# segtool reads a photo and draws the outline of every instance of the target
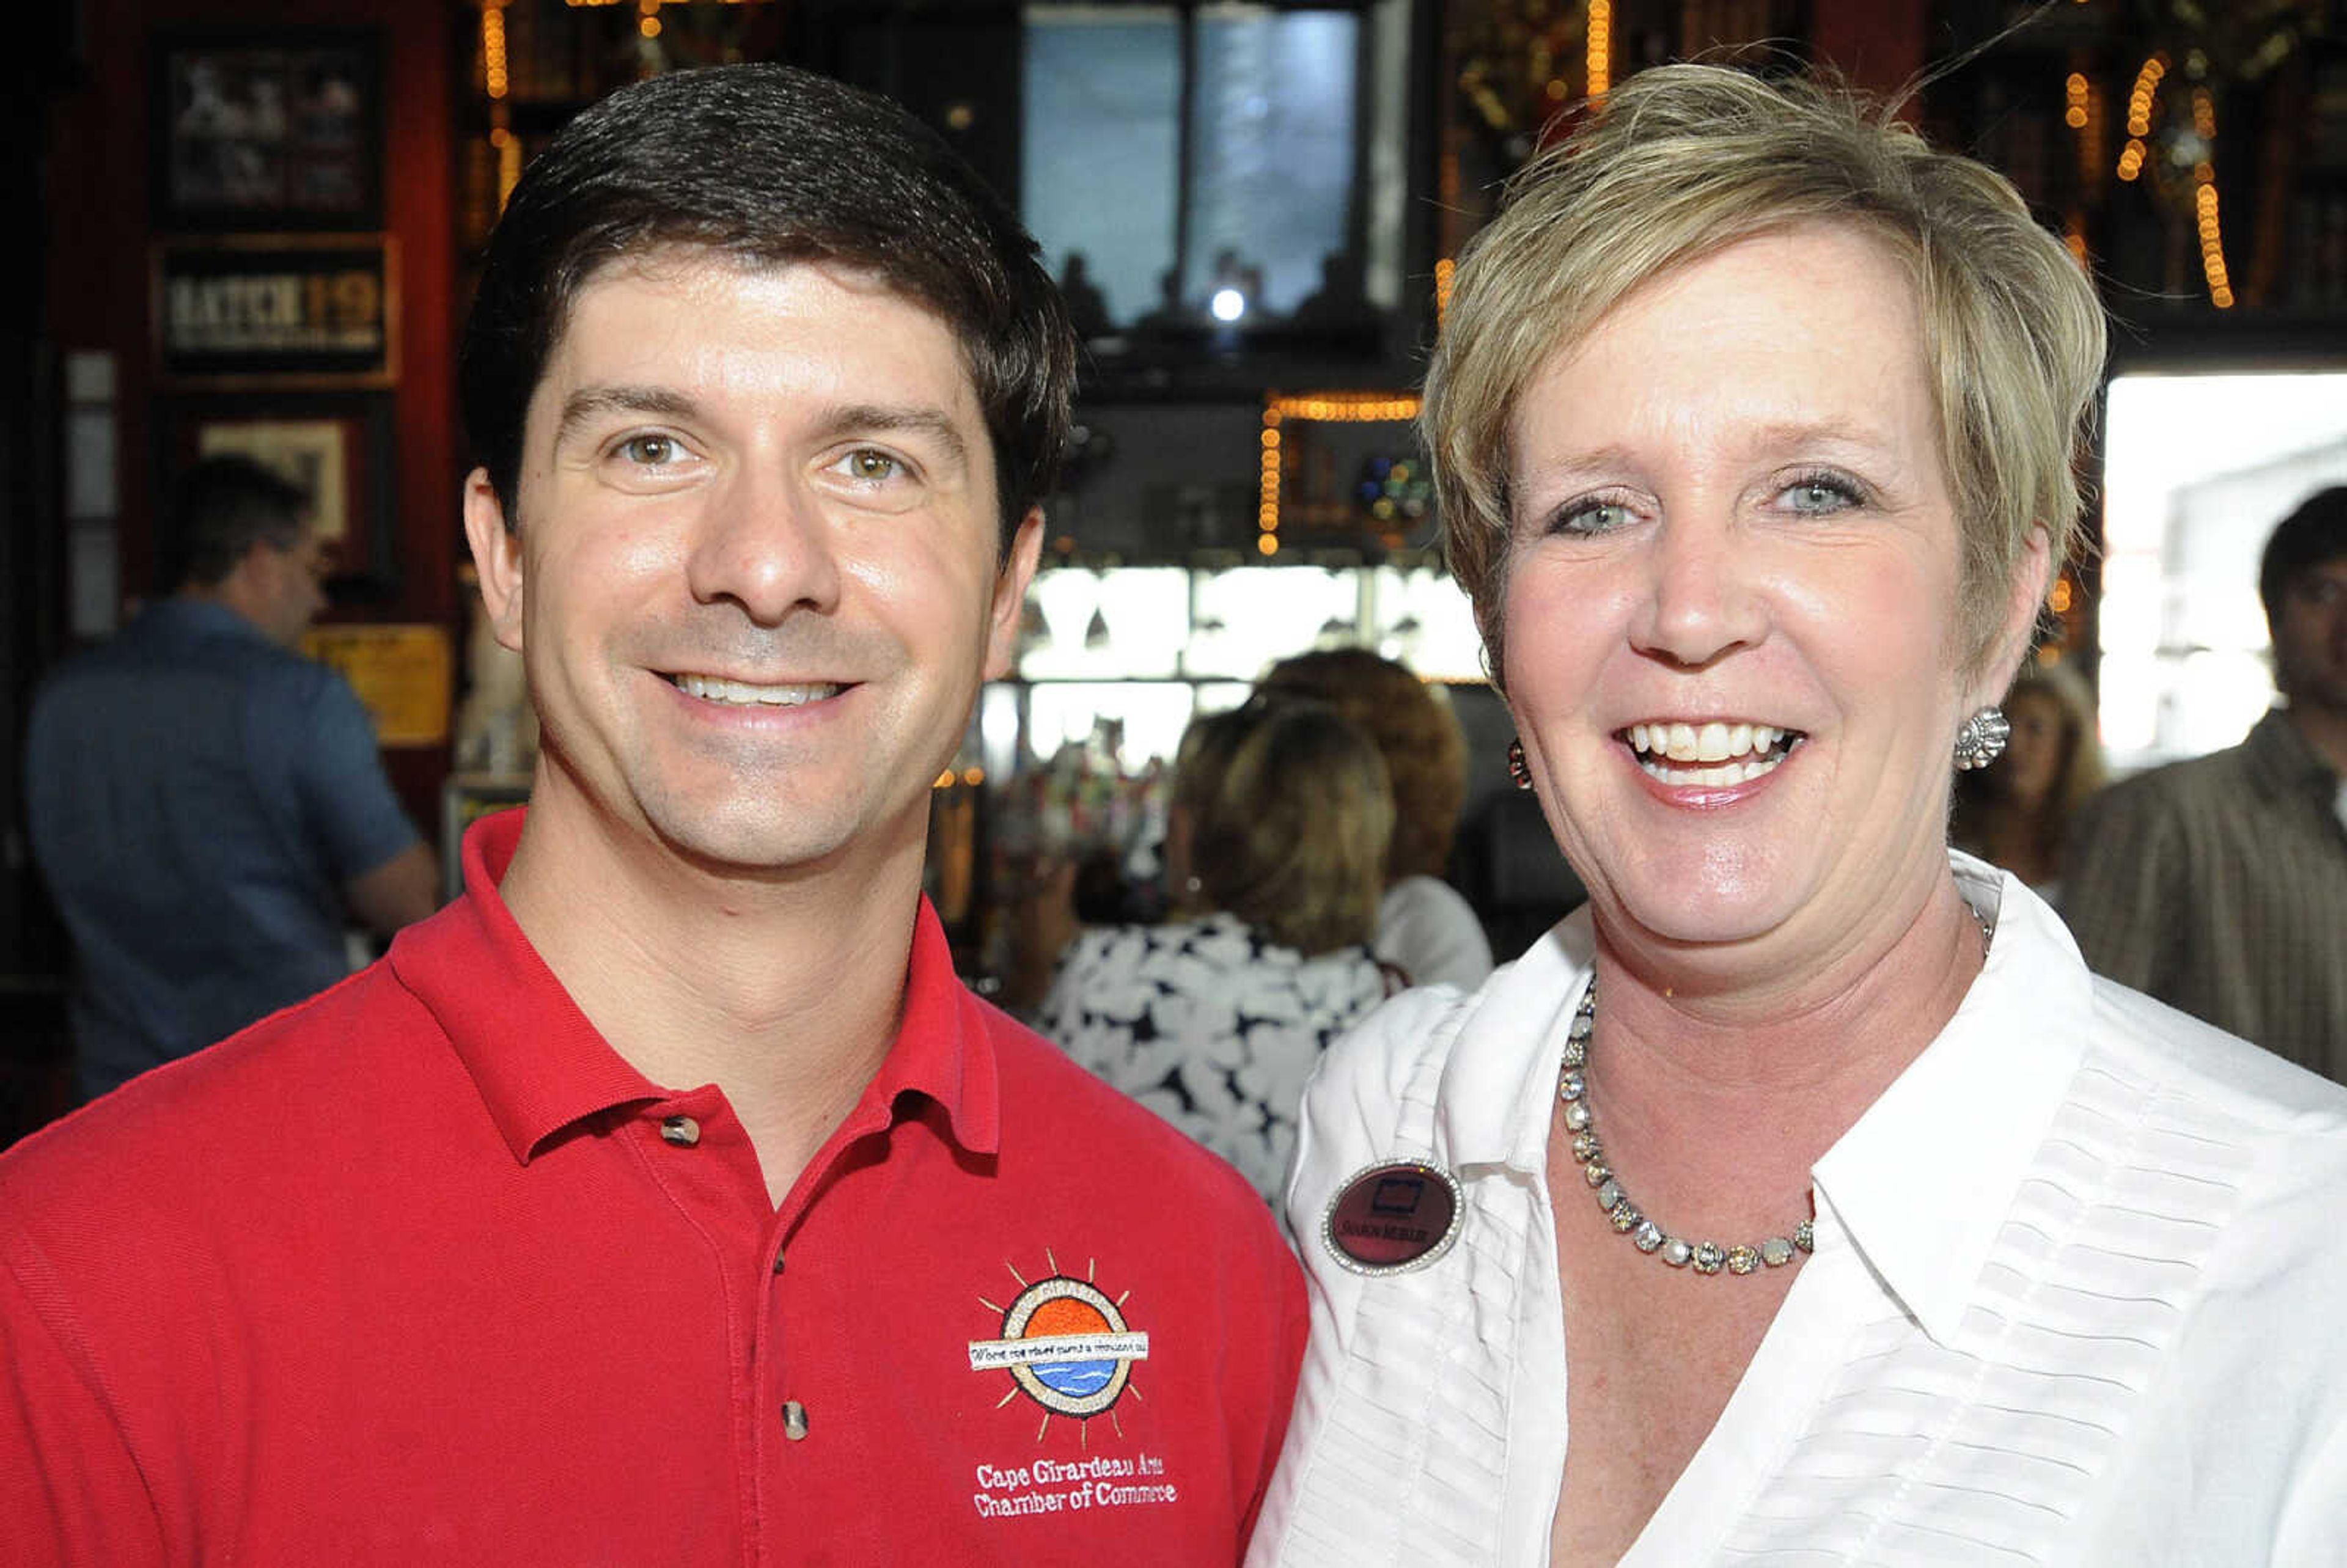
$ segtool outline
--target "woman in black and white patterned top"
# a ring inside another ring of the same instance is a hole
[[[1169,924],[1089,929],[1069,948],[1037,1022],[1077,1061],[1232,1162],[1276,1206],[1295,1143],[1295,1116],[1305,1082],[1328,1042],[1378,1005],[1389,983],[1367,945],[1376,924],[1392,807],[1383,764],[1374,745],[1357,727],[1319,703],[1256,703],[1195,721],[1180,750],[1166,846],[1168,876],[1198,913]]]

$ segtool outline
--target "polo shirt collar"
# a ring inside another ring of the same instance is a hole
[[[402,932],[387,957],[393,970],[438,1022],[476,1084],[491,1118],[518,1162],[526,1163],[552,1137],[581,1120],[624,1105],[674,1098],[622,1058],[590,1023],[524,935],[497,892],[523,831],[527,811],[518,808],[482,818],[466,831],[462,846],[466,895],[431,918]],[[918,909],[897,1036],[846,1125],[848,1132],[878,1131],[905,1114],[899,1097],[916,1092],[946,1110],[955,1140],[972,1153],[993,1153],[999,1145],[999,1102],[997,1066],[983,1006],[958,981],[943,929],[925,897]]]
[[[270,644],[268,635],[251,620],[222,603],[179,592],[151,602],[140,619],[171,634],[202,637],[231,636]]]
[[[2092,1009],[2092,981],[2059,917],[2017,879],[1952,850],[1950,860],[1964,898],[1993,919],[1997,931],[1983,971],[1943,1030],[1812,1169],[1818,1202],[1934,1341],[1950,1343],[2006,1214],[2086,1052]],[[1594,963],[1594,926],[1585,907],[1543,937],[1476,997],[1444,1070],[1438,1119],[1445,1157],[1460,1165],[1500,1164],[1536,1178],[1545,1168],[1562,1036]]]
[[[1815,1166],[1813,1175],[1821,1215],[1828,1208],[1872,1270],[1936,1344],[1952,1344],[1997,1234],[2086,1052],[2093,1012],[2092,980],[2067,930],[2048,907],[2018,880],[1969,856],[1951,852],[1952,863],[1965,900],[1995,921],[1995,936],[1983,969],[1942,1031]]]

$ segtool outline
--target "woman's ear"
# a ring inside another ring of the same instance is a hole
[[[1999,702],[2008,691],[2030,650],[2054,574],[2050,531],[2042,524],[2033,524],[2024,543],[2022,558],[2015,563],[2003,620],[1980,674],[1983,690],[1975,693],[1974,708]]]

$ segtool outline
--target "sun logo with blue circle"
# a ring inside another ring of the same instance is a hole
[[[1122,1311],[1130,1291],[1112,1299],[1092,1281],[1097,1263],[1090,1261],[1083,1279],[1065,1275],[1047,1248],[1051,1275],[1030,1283],[1009,1263],[1005,1265],[1022,1289],[1005,1306],[979,1296],[980,1304],[1000,1315],[1000,1337],[969,1342],[972,1371],[1006,1370],[1013,1381],[997,1409],[1023,1395],[1045,1411],[1036,1440],[1041,1441],[1054,1414],[1084,1422],[1104,1413],[1122,1437],[1113,1408],[1127,1392],[1141,1398],[1131,1385],[1132,1364],[1149,1356],[1149,1334],[1132,1328]]]

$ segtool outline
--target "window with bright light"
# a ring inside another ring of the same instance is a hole
[[[1402,113],[1362,77],[1365,57],[1399,59],[1407,46],[1407,7],[1398,0],[1377,0],[1360,8],[1307,9],[1231,3],[1191,6],[1030,4],[1023,14],[1021,213],[1064,285],[1080,320],[1093,312],[1092,329],[1246,327],[1286,321],[1326,325],[1397,303],[1400,291]]]
[[[2311,491],[2347,481],[2347,373],[2219,374],[2129,374],[2114,378],[2109,390],[2103,494],[2105,548],[2099,620],[2100,726],[2114,767],[2124,771],[2235,745],[2273,702],[2267,626],[2257,591],[2258,559],[2271,528]]]

